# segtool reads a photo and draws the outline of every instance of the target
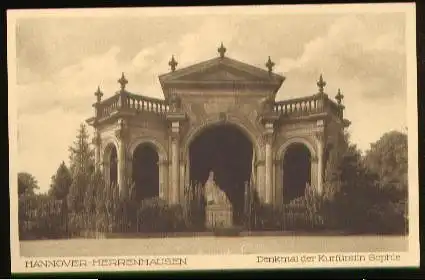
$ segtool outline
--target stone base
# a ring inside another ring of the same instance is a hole
[[[220,227],[232,227],[233,225],[233,211],[232,206],[214,205],[210,205],[206,206],[206,228],[210,229]]]

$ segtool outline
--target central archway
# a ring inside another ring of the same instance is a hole
[[[189,176],[189,180],[193,185],[206,183],[210,169],[214,172],[216,182],[221,189],[225,192],[233,206],[233,214],[234,223],[238,224],[243,221],[245,183],[250,181],[252,169],[253,148],[253,144],[247,136],[238,126],[231,124],[216,124],[208,127],[201,131],[191,143],[189,147],[189,159],[190,163]]]

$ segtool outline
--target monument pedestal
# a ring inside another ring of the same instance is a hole
[[[221,227],[231,227],[233,224],[233,213],[232,206],[230,205],[218,205],[214,204],[216,205],[207,205],[206,208],[206,228],[211,229]]]

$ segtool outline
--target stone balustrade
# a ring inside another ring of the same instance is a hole
[[[305,97],[275,102],[274,106],[273,111],[278,113],[280,115],[288,117],[300,117],[312,115],[329,112],[335,114],[339,116],[341,112],[341,108],[335,102],[331,100],[325,95],[315,95],[311,96]]]
[[[165,100],[149,97],[128,93],[122,94],[122,93],[113,96],[97,104],[98,118],[104,118],[109,116],[114,113],[119,111],[134,112],[149,112],[160,115],[164,114],[169,111],[169,105],[165,101]]]
[[[150,112],[158,115],[162,115],[170,111],[169,105],[164,100],[155,98],[128,93],[124,94],[117,94],[97,104],[98,118],[104,118],[109,116],[118,111],[136,112]],[[311,96],[275,102],[273,106],[273,111],[278,113],[279,115],[287,117],[300,117],[329,112],[342,117],[342,108],[336,103],[327,97],[327,95],[314,95]]]

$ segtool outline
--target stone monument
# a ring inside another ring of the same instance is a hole
[[[232,206],[228,198],[223,190],[221,190],[214,180],[214,175],[213,171],[210,171],[208,179],[205,184],[205,188],[206,212],[206,227],[210,229],[220,227],[231,227],[233,223],[233,211]]]

